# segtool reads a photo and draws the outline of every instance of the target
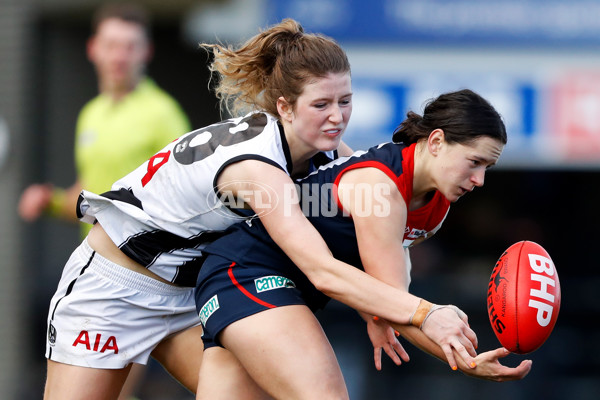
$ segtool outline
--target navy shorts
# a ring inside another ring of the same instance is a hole
[[[218,334],[231,323],[262,311],[277,307],[289,305],[306,305],[313,311],[324,307],[329,298],[317,290],[300,270],[295,267],[283,271],[276,268],[263,265],[242,265],[217,255],[210,255],[204,262],[199,275],[195,292],[196,308],[204,328],[203,339],[205,348],[216,346],[221,346],[217,339]]]

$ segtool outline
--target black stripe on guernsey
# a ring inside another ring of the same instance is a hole
[[[103,197],[114,200],[118,200],[135,206],[141,209],[144,209],[140,200],[136,198],[131,189],[120,188],[119,190],[109,191],[102,194]],[[83,217],[80,206],[84,198],[81,192],[78,197],[76,209],[77,218],[80,219]]]
[[[220,167],[215,175],[213,182],[213,186],[215,194],[219,197],[219,193],[217,189],[217,182],[218,178],[225,168],[230,165],[241,161],[250,160],[255,160],[259,161],[264,162],[277,168],[285,172],[281,166],[274,161],[266,157],[255,154],[245,154],[233,158],[227,161]],[[245,217],[249,217],[248,210],[239,210],[232,208],[227,205],[228,209],[229,209],[236,214]]]
[[[287,165],[286,164],[286,168],[289,172],[289,175],[292,176],[293,174],[293,161],[291,155],[291,151],[290,151],[288,143],[285,136],[285,132],[283,127],[280,121],[278,119],[277,124],[279,131],[283,150]]]
[[[189,287],[193,287],[196,285],[199,272],[207,256],[208,255],[203,254],[202,256],[187,261],[177,268],[177,273],[173,280],[173,283],[180,286]]]
[[[327,164],[332,161],[324,152],[320,152],[311,158],[311,162],[312,162],[314,168],[317,169],[322,166]],[[338,154],[336,149],[334,152],[334,159],[338,159]]]
[[[207,244],[223,236],[224,231],[208,231],[202,232],[197,236],[187,239],[166,231],[158,230],[153,231],[147,231],[129,238],[123,243],[119,247],[124,253],[135,261],[147,268],[153,265],[156,260],[161,254],[168,253],[181,249],[197,248],[202,244]],[[172,282],[173,283],[184,286],[195,286],[197,275],[204,260],[205,256],[201,256],[177,266],[178,272]]]
[[[141,209],[143,209],[142,203],[134,194],[131,188],[127,189],[121,188],[122,189],[109,191],[102,194],[102,196],[112,200],[115,200],[127,203],[135,206]]]

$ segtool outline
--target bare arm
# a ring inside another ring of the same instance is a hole
[[[36,184],[30,185],[22,194],[18,206],[18,214],[26,221],[31,222],[36,220],[44,214],[64,220],[72,222],[78,222],[75,209],[79,193],[81,192],[81,186],[78,180],[72,186],[66,189],[57,188],[50,184]]]
[[[410,280],[407,262],[407,255],[402,245],[408,212],[407,204],[392,180],[383,172],[376,168],[360,168],[345,173],[340,180],[338,195],[343,207],[353,217],[362,264],[366,273],[407,293]],[[476,335],[468,326],[464,312],[456,313],[452,307],[433,311],[422,327],[427,335],[442,348],[451,367],[457,367],[453,349],[457,350],[470,366],[476,353],[475,348],[477,341]]]
[[[236,195],[240,193],[255,193],[245,199],[250,207],[257,213],[271,237],[318,289],[327,295],[357,310],[371,315],[375,315],[398,324],[408,324],[422,300],[403,289],[398,289],[375,278],[356,268],[333,258],[324,240],[303,214],[298,204],[291,201],[290,196],[296,193],[293,183],[287,174],[277,168],[256,160],[246,160],[227,167],[219,177],[218,185],[224,185]],[[476,341],[475,335],[466,324],[466,315],[460,315],[452,309],[446,308],[431,313],[432,317],[423,326],[424,332],[443,348],[451,361],[452,349],[456,349],[470,364],[472,360],[468,352],[474,353],[473,345]]]
[[[344,208],[352,217],[354,223],[360,255],[365,271],[370,275],[393,286],[403,290],[408,290],[409,279],[405,251],[402,244],[408,211],[404,199],[395,186],[393,181],[380,170],[375,168],[360,168],[345,173],[339,182],[338,196]]]
[[[351,213],[355,224],[361,257],[365,270],[370,274],[396,287],[408,290],[410,265],[408,250],[404,250],[401,244],[406,224],[407,206],[391,180],[379,170],[372,168],[364,168],[348,172],[341,178],[340,187],[345,184],[351,187],[368,182],[372,183],[370,193],[375,194],[377,187],[384,188],[386,184],[390,185],[388,190],[389,196],[378,196],[389,201],[389,212],[380,214],[372,213],[355,213],[355,199],[369,201],[375,206],[376,197],[365,198],[364,193],[360,196],[352,195],[351,191],[340,191],[340,199],[345,208]],[[392,323],[393,327],[402,335],[422,350],[459,369],[468,376],[497,381],[515,380],[524,378],[531,369],[531,361],[525,360],[517,368],[510,368],[500,364],[499,359],[509,354],[507,350],[502,348],[476,355],[474,348],[467,354],[446,346],[437,344],[423,331],[413,326]],[[434,328],[435,318],[443,316],[440,310],[432,314],[424,329]],[[350,194],[346,200],[341,196]],[[470,347],[470,342],[465,347]]]
[[[412,314],[420,302],[419,298],[386,284],[356,268],[334,258],[319,233],[303,214],[298,204],[290,201],[289,196],[296,194],[292,181],[286,173],[263,162],[252,160],[246,160],[228,166],[221,174],[218,180],[219,186],[225,185],[234,192],[249,191],[262,193],[262,195],[248,196],[247,202],[259,216],[265,227],[273,239],[278,245],[303,272],[318,289],[327,295],[359,311],[378,316],[400,324],[408,324]]]

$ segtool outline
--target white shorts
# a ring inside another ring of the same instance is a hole
[[[85,240],[71,255],[65,267],[58,288],[51,301],[48,319],[46,358],[65,364],[104,369],[120,369],[133,362],[146,364],[155,346],[170,335],[200,324],[195,305],[194,288],[172,286],[115,264],[96,253]]]

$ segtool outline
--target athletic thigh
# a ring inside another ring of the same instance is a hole
[[[129,372],[131,365],[121,369],[97,369],[65,364],[48,360],[47,367],[47,376],[44,396],[44,400],[114,400],[118,397]]]
[[[202,326],[197,326],[177,333],[165,339],[157,345],[152,353],[152,357],[158,361],[168,372],[184,386],[193,393],[196,393],[198,382],[198,377],[200,366],[203,360]]]
[[[221,347],[211,347],[205,351],[200,371],[196,400],[229,400],[233,399],[240,400],[267,400],[272,398],[258,386],[231,352]]]
[[[347,399],[348,395],[341,371],[332,348],[318,321],[308,307],[301,305],[290,305],[270,309],[249,316],[232,323],[219,334],[219,342],[233,353],[254,380],[270,395],[278,399]]]

